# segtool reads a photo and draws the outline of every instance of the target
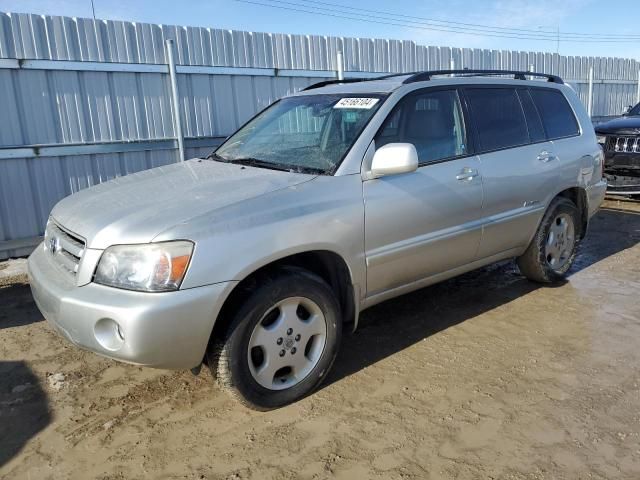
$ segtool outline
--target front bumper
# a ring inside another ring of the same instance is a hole
[[[628,153],[630,152],[609,152],[605,153],[604,173],[608,181],[608,193],[616,195],[640,195],[640,152]]]
[[[640,152],[616,152],[606,151],[605,154],[604,169],[608,174],[609,172],[613,173],[617,171],[636,171],[639,176],[640,174]]]
[[[607,193],[615,195],[640,195],[640,169],[636,172],[625,172],[625,174],[613,173],[605,173],[608,183]],[[631,175],[631,173],[635,173],[635,175]]]
[[[53,264],[48,254],[40,245],[29,258],[28,265],[30,285],[36,304],[49,323],[61,334],[75,345],[110,358],[135,364],[167,369],[189,369],[201,364],[215,320],[227,295],[237,282],[228,282],[165,293],[148,293],[123,290],[91,283],[78,287]]]

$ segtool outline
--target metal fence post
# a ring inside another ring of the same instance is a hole
[[[336,61],[337,65],[337,79],[340,80],[344,80],[344,70],[343,55],[342,51],[337,51]]]
[[[175,135],[177,140],[179,153],[179,159],[181,162],[185,160],[184,141],[182,126],[182,121],[180,112],[178,87],[177,82],[176,67],[174,55],[174,41],[168,38],[165,43],[166,47],[167,59],[169,69],[170,81],[172,95],[173,111],[173,115]]]
[[[587,108],[588,114],[591,118],[592,114],[593,106],[593,67],[589,67],[588,88],[588,99]]]

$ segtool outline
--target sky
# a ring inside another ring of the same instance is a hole
[[[640,0],[616,0],[610,9],[603,0],[412,0],[315,0],[187,0],[94,0],[96,18],[279,33],[290,33],[411,40],[424,45],[554,52],[566,55],[621,57],[640,59]],[[91,0],[0,0],[0,11],[88,17],[92,16]],[[518,35],[547,36],[544,40],[493,37],[476,25],[489,26],[493,33],[504,34],[505,28],[529,30]],[[624,42],[605,42],[606,35],[631,35],[636,37]],[[461,23],[455,24],[435,23],[431,20]],[[561,36],[559,47],[556,38],[558,28]],[[457,32],[441,31],[447,30],[457,26]],[[388,13],[395,15],[390,21]],[[281,8],[268,7],[267,3]]]

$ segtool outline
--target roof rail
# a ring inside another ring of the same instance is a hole
[[[335,79],[318,82],[305,87],[302,91],[305,91],[323,87],[329,85],[335,84],[364,82],[368,81],[383,80],[393,78],[399,76],[404,76],[413,75],[424,72],[406,72],[404,73],[393,73],[385,74],[381,76],[364,78],[349,78],[341,80]]]
[[[370,80],[374,80],[377,78],[352,78],[348,79],[344,79],[340,80],[336,79],[323,81],[312,84],[301,90],[305,91],[323,87],[329,85],[333,84],[350,83],[354,83],[366,81]]]
[[[507,75],[513,75],[515,80],[526,80],[526,76],[533,77],[540,77],[547,78],[547,81],[552,83],[563,84],[563,80],[558,76],[549,74],[522,71],[506,70],[486,70],[465,69],[461,70],[441,70],[418,72],[413,74],[402,82],[405,84],[431,80],[431,76],[444,75],[465,75],[474,76]]]
[[[462,70],[442,70],[396,73],[389,74],[377,77],[365,78],[350,78],[341,80],[335,79],[323,81],[308,86],[302,90],[305,91],[315,89],[334,84],[353,83],[387,79],[400,76],[409,76],[401,83],[406,84],[431,80],[431,76],[450,75],[477,76],[506,75],[513,75],[514,79],[521,80],[526,80],[526,76],[547,78],[548,82],[560,84],[565,84],[559,76],[541,73],[509,70],[487,70],[465,69]]]

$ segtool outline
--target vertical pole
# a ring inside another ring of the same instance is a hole
[[[588,88],[588,101],[587,110],[590,117],[592,116],[593,104],[593,68],[592,65],[589,69]]]
[[[179,104],[179,97],[177,81],[176,68],[174,54],[174,41],[168,38],[165,43],[166,47],[167,60],[169,68],[170,83],[172,94],[173,112],[174,128],[179,150],[179,159],[181,162],[185,160],[184,141],[182,129],[182,122]]]
[[[636,98],[636,103],[640,103],[640,69],[638,72],[638,80]]]
[[[560,77],[561,73],[560,68],[561,64],[559,52],[560,46],[560,27],[558,24],[557,29],[557,48],[556,53],[557,63],[556,72],[553,72]]]
[[[336,61],[337,63],[337,79],[340,80],[344,80],[344,70],[343,55],[342,51],[337,51]]]

